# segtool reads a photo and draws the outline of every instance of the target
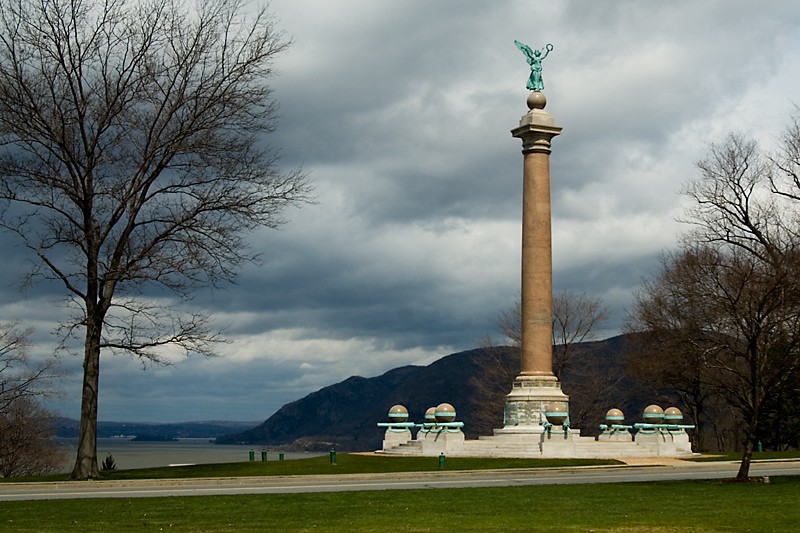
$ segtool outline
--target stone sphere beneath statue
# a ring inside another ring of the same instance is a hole
[[[537,91],[532,91],[527,98],[527,103],[529,110],[538,109],[543,109],[546,105],[547,101],[544,93]]]
[[[664,412],[664,422],[671,424],[680,424],[683,419],[683,415],[681,411],[676,407],[668,407]]]
[[[564,424],[568,417],[567,408],[563,404],[559,403],[554,403],[547,406],[545,414],[547,421],[552,424],[559,426]]]
[[[408,411],[406,407],[402,405],[398,404],[391,407],[388,413],[388,417],[391,422],[406,422],[408,418]]]
[[[624,421],[624,415],[621,410],[616,408],[611,408],[606,414],[606,420],[610,423],[616,423]]]
[[[451,404],[447,403],[440,403],[435,409],[435,418],[437,422],[453,422],[456,417],[456,412],[454,408]]]
[[[645,408],[643,415],[644,422],[654,424],[662,424],[664,420],[664,411],[660,406],[656,405],[650,405]]]

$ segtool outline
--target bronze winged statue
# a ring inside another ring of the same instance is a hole
[[[553,44],[548,44],[541,50],[533,50],[528,46],[516,40],[514,45],[525,54],[527,61],[531,68],[531,72],[526,86],[529,90],[541,92],[544,88],[542,73],[542,62],[553,49]]]

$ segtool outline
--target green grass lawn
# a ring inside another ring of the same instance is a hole
[[[331,474],[380,473],[439,471],[439,457],[393,457],[352,454],[336,454],[336,465],[332,465],[328,455],[288,461],[249,462],[181,467],[111,471],[103,474],[104,478],[113,479],[126,479],[184,477],[258,476],[308,475]],[[622,464],[616,460],[550,459],[495,459],[473,458],[446,458],[444,467],[448,470],[467,470],[547,467],[556,466],[576,466]]]
[[[169,467],[104,471],[101,475],[103,479],[148,479],[303,475],[358,473],[378,473],[432,471],[439,470],[438,457],[394,457],[339,453],[336,459],[336,465],[332,466],[328,455],[285,461],[272,460],[262,463],[258,457],[254,462],[246,462]],[[520,459],[498,458],[446,458],[445,466],[447,470],[466,470],[558,467],[623,464],[615,460],[581,459]],[[756,452],[752,457],[756,460],[800,458],[800,452]],[[62,481],[70,479],[67,473],[40,477],[0,479],[0,482]],[[714,454],[692,459],[698,461],[741,460],[741,453]]]
[[[109,532],[142,531],[199,532],[282,531],[517,531],[725,532],[797,531],[800,524],[800,477],[771,477],[771,484],[739,484],[716,481],[613,484],[603,485],[567,485],[466,489],[448,489],[272,495],[216,496],[11,502],[0,502],[0,530],[38,532]]]
[[[439,471],[439,457],[394,457],[351,454],[336,454],[336,465],[332,467],[329,455],[287,461],[247,462],[138,469],[105,471],[101,473],[103,479],[145,479],[270,476],[335,474]],[[468,470],[603,465],[622,464],[615,460],[575,459],[522,459],[446,458],[445,465],[446,470]],[[63,481],[69,478],[68,473],[34,478],[19,478],[2,480],[7,482],[22,481]]]
[[[791,451],[773,451],[753,452],[753,461],[764,460],[797,459],[800,459],[800,450],[793,450]],[[706,454],[700,457],[691,459],[693,461],[741,461],[742,456],[742,452],[719,452]]]
[[[756,531],[796,531],[800,529],[800,477],[771,477],[771,484],[739,484],[717,481],[544,486],[467,489],[448,489],[272,495],[206,496],[155,498],[86,499],[0,503],[0,531],[106,531],[178,531],[201,532],[232,531],[651,531],[655,532]],[[144,479],[439,471],[439,458],[390,457],[338,454],[335,466],[330,464],[329,455],[292,461],[246,462],[181,467],[104,471],[103,479]],[[446,458],[445,470],[466,470],[616,464],[616,461],[574,460]],[[798,453],[754,453],[754,460],[798,458]],[[66,475],[30,479],[37,482],[66,479]],[[708,458],[738,461],[738,453]]]

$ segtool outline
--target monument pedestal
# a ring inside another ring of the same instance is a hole
[[[382,448],[384,451],[390,449],[398,445],[409,442],[413,439],[411,431],[407,429],[388,428],[385,433]]]
[[[634,439],[630,432],[626,431],[621,431],[619,432],[614,432],[602,433],[596,438],[600,442],[632,442]]]
[[[683,431],[665,431],[653,432],[639,431],[635,436],[635,442],[641,446],[648,446],[657,451],[656,455],[672,457],[676,456],[692,454],[691,443],[688,434]]]
[[[441,453],[447,454],[451,452],[462,451],[465,440],[465,434],[459,429],[441,429],[437,428],[426,432],[419,432],[417,436],[417,441],[421,443],[424,455],[437,455]]]
[[[531,377],[527,376],[518,376],[513,383],[512,391],[507,395],[505,404],[503,428],[493,431],[497,435],[524,433],[533,433],[540,434],[545,431],[546,413],[550,405],[561,404],[568,413],[569,398],[561,389],[561,385],[554,376]]]

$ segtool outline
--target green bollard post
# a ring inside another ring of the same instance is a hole
[[[285,456],[284,457],[284,452],[279,452],[279,461],[283,461]]]
[[[267,451],[266,449],[262,449],[261,454],[261,458],[262,462],[267,462]]]
[[[249,451],[249,461],[252,462],[254,461],[254,455],[255,457],[254,451],[255,450],[251,449]]]
[[[763,450],[762,442],[759,440],[757,443],[757,450],[758,452],[762,452]]]
[[[439,469],[444,469],[445,467],[445,455],[442,451],[439,456]]]
[[[336,464],[336,453],[335,448],[332,447],[330,451],[330,464],[333,466],[337,465]]]

